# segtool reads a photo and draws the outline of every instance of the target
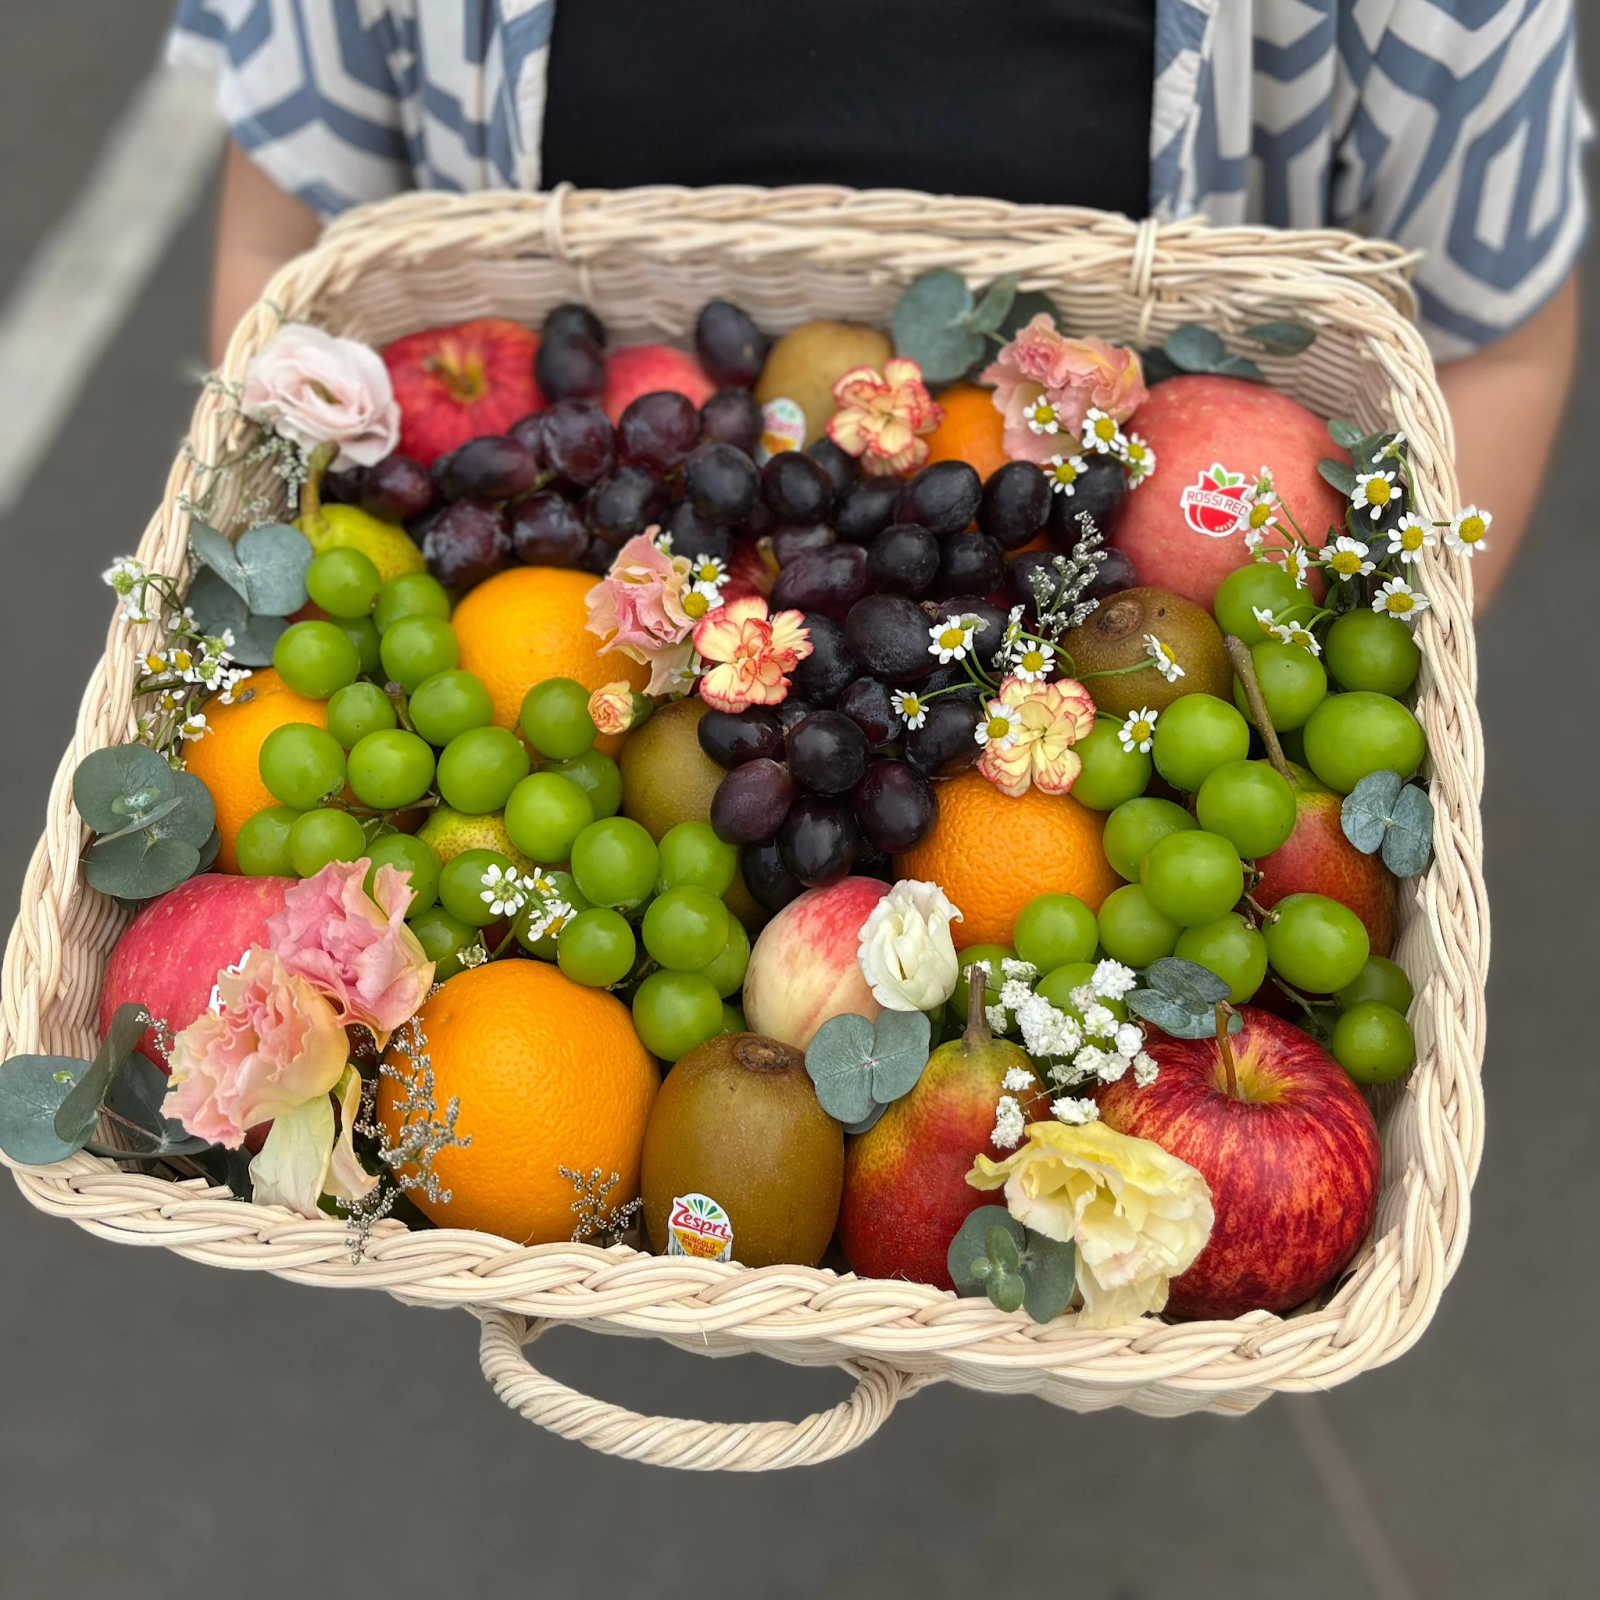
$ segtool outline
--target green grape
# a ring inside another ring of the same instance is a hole
[[[352,791],[363,804],[384,811],[394,811],[412,805],[426,793],[433,782],[435,766],[432,749],[418,734],[397,728],[366,734],[348,753],[348,780]]]
[[[1245,918],[1231,912],[1215,922],[1182,930],[1172,954],[1207,968],[1230,985],[1229,1001],[1234,1004],[1241,1004],[1251,999],[1264,981],[1268,959],[1265,938]]]
[[[1123,749],[1119,734],[1121,723],[1109,718],[1098,718],[1089,734],[1072,747],[1083,763],[1072,789],[1073,797],[1094,810],[1110,811],[1127,801],[1143,794],[1151,779],[1152,761],[1149,753]]]
[[[1251,654],[1271,724],[1280,733],[1301,727],[1327,694],[1327,674],[1321,662],[1301,645],[1277,640],[1267,640],[1252,646]],[[1240,712],[1254,725],[1242,682],[1236,676],[1233,680],[1233,700]]]
[[[1250,726],[1234,706],[1208,694],[1196,693],[1182,696],[1161,713],[1154,732],[1152,752],[1155,768],[1176,789],[1194,793],[1212,770],[1228,761],[1242,759],[1249,753]]]
[[[311,877],[331,862],[354,862],[366,854],[366,838],[360,823],[346,811],[328,808],[305,811],[291,826],[289,832],[290,856],[296,873],[302,877]]]
[[[263,742],[258,757],[259,776],[270,793],[283,804],[304,812],[312,809],[328,796],[339,792],[346,782],[346,756],[336,739],[324,729],[305,723],[286,723],[273,730]]]
[[[559,936],[570,923],[571,917],[555,925],[539,939],[529,939],[528,916],[518,919],[515,930],[519,944],[531,954],[542,959],[553,961],[557,959]],[[552,887],[551,898],[559,900],[571,907],[574,914],[590,909],[590,903],[577,888],[575,881],[567,871],[543,871],[542,876]]]
[[[543,771],[521,778],[505,802],[505,827],[514,845],[532,860],[546,865],[568,861],[577,835],[594,821],[593,808],[586,792],[566,777]]]
[[[659,1058],[673,1063],[695,1046],[723,1031],[723,1003],[714,986],[703,974],[661,970],[650,974],[640,985],[634,997],[632,1007],[635,1028],[646,1049]]]
[[[1399,1011],[1379,1001],[1369,1000],[1361,1002],[1342,1012],[1334,1025],[1330,1045],[1331,1052],[1350,1077],[1360,1084],[1374,1085],[1390,1082],[1402,1075],[1415,1060],[1415,1042],[1407,1020]]]
[[[1039,896],[1027,903],[1016,918],[1013,935],[1017,956],[1035,967],[1040,976],[1068,963],[1091,960],[1099,937],[1095,913],[1080,899],[1068,893],[1052,893]]]
[[[1199,824],[1188,811],[1173,802],[1158,797],[1140,797],[1125,802],[1108,816],[1103,838],[1103,847],[1108,860],[1118,875],[1131,882],[1138,879],[1141,865],[1150,848],[1160,839],[1174,832],[1197,829]]]
[[[1373,953],[1353,981],[1340,989],[1336,996],[1342,1008],[1347,1009],[1367,1001],[1380,1001],[1403,1015],[1408,1012],[1414,998],[1413,986],[1404,971],[1396,962]]]
[[[728,942],[731,917],[723,901],[702,887],[688,886],[668,890],[650,903],[642,921],[642,936],[647,952],[664,968],[679,971],[698,971],[713,962]]]
[[[1058,1009],[1082,1022],[1082,1011],[1072,999],[1072,992],[1090,983],[1096,968],[1096,962],[1084,961],[1064,965],[1049,973],[1035,985],[1035,991]],[[1123,1001],[1102,999],[1096,1002],[1106,1007],[1120,1022],[1128,1019],[1127,1007]]]
[[[477,928],[454,916],[441,905],[436,904],[425,909],[410,919],[410,925],[425,953],[435,964],[434,980],[442,983],[463,969],[458,954],[477,939]]]
[[[383,585],[378,569],[364,553],[350,547],[335,547],[313,557],[305,573],[305,584],[310,599],[332,619],[366,618],[373,609]]]
[[[372,892],[377,869],[384,864],[409,874],[409,885],[414,896],[406,913],[406,920],[411,921],[436,903],[442,863],[432,847],[410,834],[395,832],[380,836],[367,851],[371,864],[366,883],[368,894]]]
[[[557,941],[557,958],[561,971],[572,981],[590,987],[605,988],[620,982],[633,968],[637,956],[636,938],[633,928],[619,912],[606,908],[592,908],[579,912],[563,929]]]
[[[728,935],[722,951],[700,971],[725,1000],[741,988],[750,959],[751,945],[748,933],[736,917],[730,917]]]
[[[407,710],[416,732],[433,745],[442,747],[464,732],[493,723],[493,703],[486,687],[476,675],[461,669],[439,672],[424,680],[410,697]]]
[[[338,689],[354,681],[361,670],[358,648],[335,623],[318,620],[293,623],[279,637],[273,652],[273,666],[289,688],[311,699],[326,700]]]
[[[382,667],[388,679],[399,683],[409,694],[436,673],[453,670],[459,665],[459,648],[450,623],[437,615],[410,615],[395,622],[382,633],[380,649]]]
[[[1143,968],[1158,959],[1172,954],[1180,933],[1179,925],[1155,909],[1144,887],[1138,884],[1127,884],[1111,893],[1102,904],[1098,917],[1099,941],[1109,957],[1132,967]]]
[[[428,573],[409,573],[397,576],[384,583],[379,593],[373,615],[373,620],[381,635],[404,617],[427,616],[444,619],[449,617],[451,610],[450,598],[441,584]]]
[[[741,1010],[731,1004],[723,1003],[723,1020],[720,1032],[724,1034],[739,1034],[747,1031],[747,1022]]]
[[[1279,739],[1280,745],[1286,758],[1292,764],[1305,768],[1306,764],[1304,752],[1303,729],[1295,729],[1280,732]]]
[[[1348,794],[1365,777],[1376,771],[1394,771],[1404,779],[1416,771],[1427,753],[1426,739],[1420,724],[1410,711],[1398,701],[1376,692],[1354,691],[1327,697],[1311,716],[1303,730],[1307,763],[1322,782],[1340,794]]]
[[[365,675],[379,675],[381,668],[380,636],[370,617],[354,619],[333,619],[333,625],[341,630],[355,647],[357,651],[360,672]]]
[[[1141,867],[1140,876],[1152,907],[1180,926],[1191,927],[1214,922],[1235,906],[1243,894],[1243,868],[1236,848],[1225,838],[1213,832],[1197,831],[1171,834],[1152,847]]]
[[[958,953],[959,973],[957,984],[949,999],[950,1005],[964,1025],[970,1014],[970,994],[968,970],[975,963],[988,962],[989,970],[985,991],[985,1007],[999,1004],[1000,990],[1004,982],[1002,961],[1016,959],[1016,953],[1012,948],[991,944],[976,944],[968,947]]]
[[[510,730],[493,726],[468,729],[451,740],[439,756],[437,772],[439,792],[448,806],[470,815],[480,815],[503,809],[514,789],[529,774],[530,760],[527,750]]]
[[[368,734],[396,728],[398,720],[394,704],[382,688],[372,683],[358,681],[336,691],[327,704],[327,729],[347,751]]]
[[[542,762],[539,770],[555,773],[571,779],[588,793],[597,819],[615,815],[621,806],[623,794],[622,777],[617,763],[599,750],[592,748],[568,760]]]
[[[490,867],[499,867],[504,874],[515,870],[510,860],[501,853],[489,849],[476,848],[462,851],[443,864],[440,874],[437,894],[440,902],[451,915],[474,927],[485,927],[501,918],[489,908],[494,895],[485,900],[486,889],[484,878]]]
[[[1298,587],[1282,565],[1276,562],[1257,561],[1231,571],[1217,588],[1212,608],[1223,634],[1231,634],[1252,646],[1263,634],[1254,612],[1257,607],[1269,611],[1281,620],[1296,610],[1309,614],[1311,603],[1309,592]]]
[[[1319,894],[1301,893],[1287,896],[1274,905],[1275,917],[1267,923],[1264,931],[1270,965],[1284,981],[1299,990],[1317,994],[1333,993],[1356,980],[1370,955],[1367,931],[1357,915],[1339,902]]]
[[[653,891],[658,869],[658,850],[649,833],[638,823],[620,816],[594,821],[579,833],[570,852],[571,870],[582,892],[595,904],[627,910],[642,905]]]
[[[1420,668],[1421,653],[1408,626],[1398,618],[1363,607],[1336,618],[1324,640],[1324,660],[1328,671],[1343,688],[1350,691],[1369,691],[1399,697],[1411,688]]]
[[[662,891],[681,886],[699,887],[719,897],[727,893],[738,871],[738,849],[720,839],[708,822],[688,821],[671,827],[660,839],[657,890]]]
[[[1227,763],[1215,769],[1204,781],[1196,797],[1196,814],[1202,829],[1226,837],[1241,857],[1252,859],[1270,854],[1287,840],[1295,827],[1297,815],[1296,794],[1288,782],[1268,762],[1242,760]]]
[[[295,876],[289,841],[291,826],[303,812],[280,805],[267,807],[248,818],[240,827],[236,837],[235,850],[240,872],[247,876]]]
[[[559,677],[545,680],[529,689],[522,702],[520,722],[525,738],[546,758],[569,759],[589,749],[597,736],[597,730],[588,710],[589,691],[573,680]]]

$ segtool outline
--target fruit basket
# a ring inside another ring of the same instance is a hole
[[[1076,1411],[1123,1405],[1150,1415],[1248,1411],[1276,1391],[1319,1390],[1398,1357],[1421,1336],[1463,1251],[1482,1134],[1481,1063],[1488,937],[1478,806],[1482,772],[1469,582],[1436,548],[1422,553],[1431,607],[1416,622],[1422,661],[1415,713],[1426,735],[1435,826],[1432,865],[1402,888],[1395,953],[1415,986],[1416,1067],[1397,1085],[1371,1093],[1383,1145],[1377,1223],[1337,1283],[1291,1314],[1089,1328],[1066,1316],[1041,1323],[925,1284],[791,1265],[748,1268],[696,1252],[650,1256],[621,1245],[517,1245],[491,1233],[379,1221],[356,1258],[343,1222],[242,1201],[204,1177],[171,1182],[85,1152],[42,1166],[6,1159],[29,1202],[116,1242],[165,1246],[207,1264],[331,1286],[380,1288],[409,1303],[469,1309],[481,1321],[483,1370],[509,1406],[564,1436],[633,1459],[687,1468],[756,1470],[828,1460],[869,1438],[898,1401],[933,1381],[1039,1397]],[[1086,211],[824,189],[727,189],[456,197],[422,193],[348,214],[276,278],[233,335],[221,376],[234,386],[283,323],[306,323],[377,346],[430,326],[492,315],[534,324],[556,303],[581,301],[623,336],[684,341],[705,301],[728,295],[773,333],[819,315],[886,324],[906,285],[937,268],[979,285],[1014,274],[1023,290],[1047,293],[1072,327],[1145,347],[1190,324],[1214,330],[1235,353],[1247,328],[1287,318],[1316,330],[1310,350],[1257,357],[1270,383],[1323,415],[1345,415],[1366,432],[1404,431],[1417,509],[1447,520],[1456,506],[1449,420],[1412,312],[1403,253],[1350,235],[1139,224]],[[85,829],[73,807],[72,775],[85,755],[129,737],[137,654],[151,648],[146,628],[118,618],[53,788],[46,831],[31,862],[4,966],[4,1052],[94,1056],[101,974],[129,914],[79,875]],[[790,1363],[842,1366],[859,1384],[848,1401],[805,1422],[722,1425],[634,1414],[568,1390],[529,1367],[522,1347],[557,1322],[659,1339],[708,1355],[759,1351]],[[138,558],[179,580],[188,574],[191,513],[208,464],[240,455],[243,422],[221,386],[208,386]],[[284,479],[265,457],[224,482],[208,513],[225,524],[253,500],[283,504]]]

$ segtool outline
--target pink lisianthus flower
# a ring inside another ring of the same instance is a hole
[[[783,702],[790,686],[787,674],[814,650],[801,612],[789,609],[770,616],[767,601],[757,596],[737,599],[707,614],[694,628],[693,646],[706,662],[715,663],[701,678],[700,693],[706,703],[718,710],[735,713],[753,705],[774,705]]]
[[[251,361],[246,372],[239,409],[309,451],[324,442],[338,445],[339,452],[332,464],[336,469],[373,465],[394,451],[399,439],[401,415],[386,364],[376,352],[357,341],[335,337],[312,325],[286,323]]]
[[[1068,794],[1081,770],[1081,758],[1072,747],[1092,730],[1095,720],[1095,705],[1084,686],[1071,678],[1041,684],[1009,675],[1001,684],[998,697],[987,702],[986,718],[976,734],[983,748],[978,763],[979,773],[1010,797],[1021,796],[1031,785],[1048,794]]]
[[[408,875],[386,864],[376,870],[372,896],[363,887],[371,862],[364,858],[352,863],[333,862],[286,891],[284,910],[268,919],[268,936],[284,969],[316,986],[335,1006],[342,1024],[363,1024],[372,1031],[381,1050],[391,1033],[420,1007],[432,984],[434,965],[403,917],[413,898]]]
[[[1062,440],[1076,440],[1089,410],[1097,408],[1122,423],[1148,398],[1138,352],[1094,338],[1069,338],[1058,332],[1049,313],[1040,313],[1024,326],[982,373],[980,382],[994,386],[993,403],[1005,419],[1003,442],[1008,457],[1042,463],[1062,451]]]
[[[586,628],[606,641],[601,652],[615,651],[651,668],[651,678],[645,692],[653,696],[687,688],[693,648],[689,638],[694,622],[684,609],[683,598],[690,585],[690,561],[685,557],[668,555],[656,542],[652,530],[628,541],[617,554],[607,577],[595,585],[585,597],[589,613]]]
[[[337,1012],[315,985],[288,969],[275,951],[253,944],[237,967],[219,973],[215,1005],[177,1035],[171,1052],[171,1072],[164,1110],[192,1135],[238,1149],[248,1129],[285,1115],[310,1099],[325,1097],[340,1079],[349,1056],[348,1041]]]
[[[866,475],[887,476],[918,469],[927,459],[930,447],[923,435],[933,432],[943,420],[944,410],[928,394],[919,363],[902,357],[887,360],[882,373],[866,365],[846,372],[834,384],[833,397],[840,408],[827,423],[828,437],[843,451],[860,459]]]

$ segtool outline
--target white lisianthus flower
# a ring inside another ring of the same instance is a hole
[[[935,883],[902,879],[876,905],[859,932],[858,962],[874,998],[887,1010],[930,1011],[950,997],[959,981],[960,967],[949,926],[963,917]]]

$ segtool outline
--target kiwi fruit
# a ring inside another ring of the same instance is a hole
[[[893,353],[892,341],[881,331],[859,324],[817,319],[798,326],[774,343],[753,393],[762,405],[780,397],[787,398],[800,405],[806,425],[805,445],[809,447],[824,435],[827,422],[837,408],[831,390],[842,374],[862,365],[880,370]]]
[[[1089,678],[1086,685],[1099,711],[1121,717],[1143,707],[1160,711],[1182,696],[1202,692],[1230,701],[1233,673],[1220,630],[1209,612],[1187,598],[1159,587],[1134,587],[1105,598],[1085,622],[1062,635],[1061,646],[1071,657],[1079,678],[1150,662],[1146,638],[1152,634],[1171,651],[1184,674],[1171,683],[1151,663],[1146,670],[1125,672],[1122,676]]]

